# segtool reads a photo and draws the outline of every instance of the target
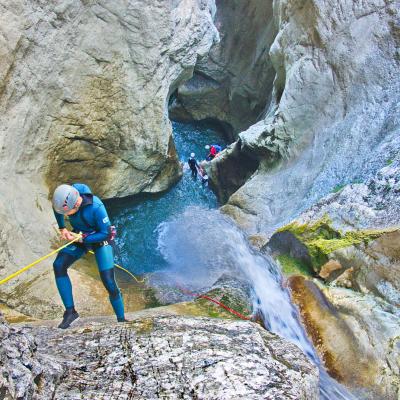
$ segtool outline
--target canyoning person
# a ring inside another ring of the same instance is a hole
[[[208,184],[208,179],[209,179],[207,174],[204,168],[200,165],[198,171],[199,174],[201,179],[201,183],[205,186],[209,185]]]
[[[92,194],[90,188],[84,184],[76,183],[72,185],[63,184],[57,187],[53,196],[53,208],[62,239],[72,240],[76,237],[72,233],[83,233],[79,242],[72,243],[58,253],[53,265],[57,287],[65,308],[63,319],[58,328],[67,329],[79,316],[74,306],[71,282],[67,271],[70,266],[90,250],[94,252],[101,279],[108,292],[110,301],[117,318],[118,322],[125,322],[124,306],[122,296],[114,275],[114,258],[111,244],[115,236],[115,228],[111,224],[104,205],[98,197]],[[72,228],[72,232],[67,229],[65,223],[65,216],[69,216],[69,221]]]
[[[205,148],[209,153],[208,154],[206,157],[206,161],[210,161],[215,158],[218,153],[222,151],[222,147],[220,145],[216,144],[211,144],[213,145],[206,145]]]
[[[212,145],[215,149],[215,153],[216,151],[215,155],[219,154],[222,150],[222,146],[218,144],[214,144]]]
[[[191,170],[192,177],[196,178],[197,176],[198,171],[197,170],[199,167],[198,163],[195,158],[195,153],[191,153],[190,156],[190,157],[188,160],[188,164]]]

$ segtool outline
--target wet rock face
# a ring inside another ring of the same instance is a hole
[[[361,295],[351,290],[331,287],[322,291],[311,281],[299,276],[291,276],[288,282],[291,289],[294,302],[298,305],[306,329],[327,369],[331,375],[348,386],[353,388],[362,387],[367,388],[371,393],[370,398],[397,399],[399,394],[399,367],[398,360],[400,356],[400,326],[399,321],[400,313],[398,309],[370,295]]]
[[[269,50],[277,32],[273,17],[272,0],[250,0],[246,1],[236,0],[227,1],[216,0],[217,10],[215,22],[221,38],[220,42],[214,45],[207,57],[200,59],[196,65],[194,76],[188,81],[179,86],[174,100],[170,107],[170,117],[183,120],[213,118],[228,124],[236,136],[241,131],[247,128],[261,117],[271,98],[272,86],[275,74],[269,54]]]
[[[24,332],[30,332],[35,336],[38,357],[42,360],[42,369],[58,372],[53,374],[53,382],[46,381],[47,386],[39,384],[31,379],[30,393],[38,399],[68,399],[109,397],[114,399],[143,398],[149,399],[164,398],[216,398],[221,399],[244,398],[260,399],[271,398],[294,399],[318,399],[318,371],[296,347],[263,330],[255,324],[246,322],[223,321],[205,318],[196,319],[171,316],[139,319],[124,325],[106,325],[93,324],[65,332],[51,328],[24,328]],[[14,379],[11,374],[9,380],[2,382],[4,394]],[[19,394],[29,398],[27,390]],[[44,391],[46,387],[52,387],[51,393]],[[58,367],[52,370],[49,361]],[[42,381],[49,376],[42,373]]]
[[[274,17],[279,26],[279,31],[271,47],[270,54],[276,73],[271,111],[266,118],[239,135],[244,152],[250,152],[259,158],[261,166],[248,182],[230,197],[226,211],[245,227],[250,234],[270,231],[294,217],[340,185],[357,181],[365,182],[389,162],[400,149],[399,130],[399,80],[397,71],[399,67],[398,49],[398,9],[395,2],[378,0],[333,2],[281,0],[274,3]]]
[[[297,276],[293,276],[289,278],[288,283],[292,293],[292,298],[299,307],[302,318],[308,332],[329,373],[341,382],[350,383],[356,386],[359,384],[365,385],[370,377],[370,364],[372,360],[365,357],[360,357],[360,352],[355,345],[356,340],[352,333],[346,324],[316,285],[312,282],[303,277]],[[342,357],[336,357],[339,350]],[[357,367],[353,368],[356,363]]]
[[[340,380],[348,385],[358,384],[371,390],[377,395],[373,398],[398,399],[398,360],[400,356],[400,324],[399,257],[400,247],[398,228],[389,227],[382,229],[353,229],[357,227],[367,227],[375,223],[381,227],[387,224],[386,215],[372,206],[374,197],[366,189],[367,185],[351,185],[338,194],[330,195],[303,214],[295,221],[279,230],[271,239],[268,245],[273,251],[280,251],[292,260],[309,262],[313,267],[313,274],[325,280],[323,294],[312,281],[298,276],[289,278],[293,299],[299,306],[305,326],[328,370]],[[364,198],[355,196],[360,186],[363,187]],[[393,194],[388,191],[387,195],[389,199]],[[397,207],[395,200],[392,207]],[[289,237],[293,240],[283,240]]]

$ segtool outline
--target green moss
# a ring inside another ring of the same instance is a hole
[[[295,221],[277,230],[277,232],[289,232],[296,236],[299,239],[311,239],[317,237],[321,237],[325,239],[332,239],[340,237],[340,233],[332,227],[332,222],[326,214],[324,217],[314,223],[310,224],[300,224]]]
[[[386,161],[386,165],[389,166],[393,163],[393,159],[389,159]]]
[[[277,258],[282,268],[282,270],[283,274],[287,276],[294,275],[302,275],[309,276],[313,273],[312,272],[308,266],[303,262],[290,256],[286,255],[281,255],[277,257]]]
[[[145,291],[144,289],[145,303],[145,308],[152,308],[159,307],[163,305],[158,299],[156,295],[156,291],[154,288],[150,287],[146,287]]]
[[[135,331],[138,335],[144,335],[150,333],[153,329],[153,320],[150,318],[146,318],[148,319],[143,319],[136,321],[131,322],[130,324]]]
[[[170,306],[173,309],[180,315],[185,315],[198,317],[202,316],[207,317],[217,318],[230,319],[234,318],[235,316],[229,313],[225,309],[218,308],[208,301],[203,299],[199,299],[199,300],[188,302],[174,304]]]
[[[312,224],[301,224],[294,222],[279,229],[278,232],[291,232],[299,241],[305,245],[308,251],[314,271],[319,272],[321,266],[328,261],[328,255],[337,250],[343,248],[364,243],[366,244],[371,241],[379,237],[384,233],[392,231],[394,229],[378,230],[365,230],[349,231],[344,234],[340,231],[334,229],[328,216],[326,214],[324,217]]]

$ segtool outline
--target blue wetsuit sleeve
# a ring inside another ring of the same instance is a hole
[[[53,209],[54,214],[59,228],[61,229],[65,228],[65,222],[64,215],[58,213]]]
[[[111,225],[104,205],[100,205],[94,212],[95,221],[95,225],[96,229],[94,233],[90,235],[83,239],[83,243],[94,243],[101,242],[107,240],[109,233],[109,226]]]

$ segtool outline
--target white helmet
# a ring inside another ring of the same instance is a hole
[[[64,214],[68,212],[73,209],[79,196],[78,190],[73,187],[69,185],[65,184],[58,186],[54,192],[53,199],[52,201],[54,209],[57,213]]]
[[[211,149],[210,148],[210,145],[206,145],[205,148],[207,150]]]
[[[195,156],[195,153],[191,153],[190,156],[192,158],[196,157]]]

